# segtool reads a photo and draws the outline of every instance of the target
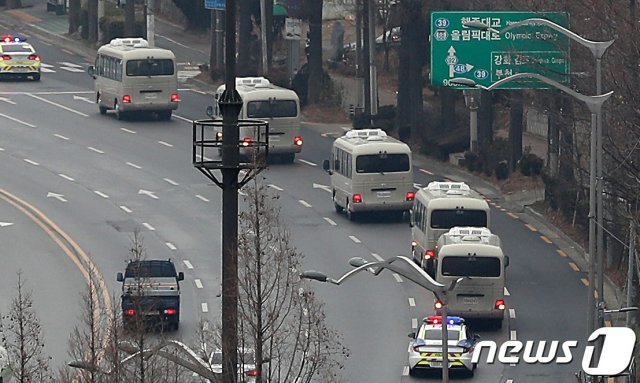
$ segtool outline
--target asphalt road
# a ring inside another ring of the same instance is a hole
[[[42,82],[0,81],[0,187],[34,205],[72,237],[100,269],[110,291],[117,294],[116,272],[123,270],[134,230],[140,230],[149,258],[173,258],[184,272],[182,322],[177,336],[192,340],[199,318],[218,323],[220,305],[221,191],[191,166],[191,119],[200,118],[213,97],[185,83],[180,93],[182,102],[171,121],[138,120],[118,122],[113,114],[100,115],[93,101],[92,79],[83,72],[91,60],[43,43],[36,36],[32,40],[52,72],[43,73]],[[410,229],[400,218],[382,215],[365,217],[360,222],[351,222],[335,212],[329,194],[321,185],[329,185],[329,177],[320,167],[328,155],[333,137],[344,132],[340,126],[315,124],[303,127],[305,146],[294,165],[274,164],[260,176],[271,192],[280,196],[282,215],[291,232],[294,245],[306,255],[304,268],[321,270],[336,277],[349,270],[348,259],[357,255],[372,260],[410,252]],[[346,382],[402,382],[440,379],[438,374],[425,375],[422,380],[407,376],[407,336],[424,317],[432,313],[433,295],[386,271],[380,277],[362,274],[343,286],[317,285],[312,286],[325,301],[329,324],[343,334],[345,345],[352,351],[344,372]],[[508,321],[501,331],[480,331],[483,340],[583,340],[586,332],[586,291],[579,272],[532,228],[500,208],[497,200],[492,207],[492,230],[500,236],[511,261],[508,271]],[[38,312],[44,323],[48,348],[58,366],[66,361],[66,335],[77,319],[84,282],[81,274],[64,253],[55,248],[43,231],[14,208],[0,202],[0,221],[15,223],[1,228],[3,268],[2,291],[11,291],[16,270],[23,269],[34,291]],[[481,364],[473,380],[479,382],[548,382],[569,381],[578,369],[579,360],[569,365]],[[414,181],[423,185],[444,177],[431,174],[428,161],[417,166]],[[2,293],[2,311],[11,296]]]

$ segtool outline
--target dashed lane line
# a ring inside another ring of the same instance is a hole
[[[539,237],[541,238],[539,239],[542,239],[545,243],[550,244],[554,243],[550,240],[550,239],[543,235]]]
[[[515,313],[515,309],[509,309],[509,316],[511,319],[515,319],[516,315]]]
[[[278,191],[282,191],[285,189],[282,189],[282,188],[278,186],[273,184],[269,184],[268,186]]]
[[[171,250],[177,250],[177,247],[173,244],[170,242],[166,242],[165,245]]]
[[[579,272],[580,270],[578,266],[573,262],[570,262],[569,265],[574,271]]]
[[[183,262],[188,269],[194,269],[194,266],[189,262],[191,261],[185,260],[183,260]]]
[[[55,133],[57,134],[54,134],[52,135],[63,140],[69,140],[69,138],[68,137]]]
[[[95,189],[94,193],[106,199],[110,198],[109,197],[108,195],[100,191],[96,190]]]
[[[159,144],[169,147],[173,147],[173,145],[164,141],[158,141]]]
[[[200,279],[194,279],[194,282],[197,288],[199,289],[203,289],[203,285]]]
[[[177,119],[185,122],[191,124],[193,123],[193,120],[187,118],[174,114],[173,113],[173,117]]]
[[[203,196],[198,194],[197,196],[196,194],[196,198],[197,198],[203,201],[204,202],[209,202],[210,200]]]
[[[130,166],[137,169],[141,169],[142,167],[136,164],[130,162],[126,162],[126,165]]]
[[[164,181],[174,186],[178,186],[180,184],[168,178],[163,178]]]
[[[567,257],[567,254],[563,251],[559,249],[556,250],[556,251],[559,255],[563,257]]]
[[[507,287],[504,287],[504,295],[506,296],[510,296],[510,292],[508,291]]]
[[[75,180],[75,179],[71,177],[61,173],[62,174],[57,174],[61,177],[69,181],[74,182]]]
[[[10,120],[26,126],[32,128],[36,128],[36,126],[29,123],[25,122],[13,117],[0,113],[0,116]]]
[[[313,206],[307,202],[303,200],[299,200],[298,202],[302,205],[308,208],[310,208]]]
[[[39,163],[35,161],[28,159],[24,159],[24,161],[35,166],[39,166]]]
[[[403,366],[403,369],[402,376],[408,376],[409,374],[409,366]]]
[[[416,303],[415,304],[415,299],[413,297],[409,297],[408,300],[409,306],[411,307],[415,307]]]
[[[132,213],[132,210],[128,208],[128,207],[124,205],[120,205],[119,207],[124,211],[127,213]]]
[[[382,262],[385,260],[385,259],[378,254],[376,253],[371,253],[371,254],[377,261]]]
[[[523,225],[529,229],[529,230],[533,232],[537,232],[537,229],[533,226],[534,225],[528,224]]]
[[[306,164],[310,166],[315,166],[313,167],[317,166],[317,164],[313,162],[302,159],[298,159],[299,162]]]
[[[517,340],[516,334],[516,330],[510,330],[510,340]]]
[[[331,219],[327,217],[323,217],[323,219],[331,225],[333,226],[337,226],[337,223]]]
[[[425,169],[419,168],[418,170],[429,175],[433,175],[435,174]]]
[[[89,115],[84,113],[68,107],[54,102],[41,97],[35,95],[31,93],[26,93],[24,94],[28,96],[39,100],[62,109],[76,114],[85,117],[89,117]]]
[[[93,151],[99,154],[104,154],[105,152],[99,149],[89,146],[88,149]]]
[[[587,278],[581,278],[581,282],[584,284],[582,285],[589,286],[589,282]]]
[[[418,327],[418,322],[417,318],[412,318],[411,321],[412,325],[412,329],[417,329]]]
[[[136,134],[138,132],[125,128],[121,127],[120,130],[121,130],[128,133],[132,134]]]
[[[155,231],[155,228],[151,225],[148,223],[145,222],[141,224],[150,231]]]
[[[507,215],[515,219],[516,219],[520,218],[515,214],[511,212],[507,212]]]
[[[361,243],[361,240],[356,237],[352,235],[349,236],[349,237],[353,242],[357,243]]]
[[[206,303],[201,303],[201,309],[203,313],[208,313],[209,309],[208,311],[208,304]]]
[[[396,273],[394,273],[392,274],[395,279],[398,283],[402,283],[403,281],[403,279]]]

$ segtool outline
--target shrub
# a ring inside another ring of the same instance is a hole
[[[506,160],[501,160],[496,164],[495,169],[495,174],[497,179],[500,180],[504,180],[508,178],[509,174],[509,170],[508,161]]]
[[[124,16],[112,16],[100,18],[99,27],[102,31],[103,35],[103,41],[100,43],[108,43],[111,39],[115,38],[124,37]],[[136,29],[136,36],[145,36],[145,22],[140,19],[136,19],[135,25]]]
[[[506,139],[500,138],[495,138],[494,141],[485,143],[479,147],[479,164],[478,171],[481,171],[488,176],[492,175],[497,168],[498,164],[508,158],[508,143]]]
[[[479,157],[477,153],[469,151],[464,152],[464,166],[470,171],[476,171],[480,169],[479,162]]]
[[[532,153],[525,151],[525,152],[519,161],[518,166],[521,173],[526,176],[536,176],[541,174],[543,167],[544,163],[543,159]]]

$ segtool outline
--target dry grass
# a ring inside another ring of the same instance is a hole
[[[352,124],[346,113],[341,108],[337,107],[330,107],[319,105],[307,105],[302,109],[302,113],[305,121],[323,123],[339,123]]]

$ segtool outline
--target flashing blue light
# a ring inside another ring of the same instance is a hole
[[[4,35],[6,36],[2,36],[2,42],[8,43],[13,42],[24,42],[27,40],[26,37],[18,35],[13,35],[15,36],[9,35]]]
[[[460,317],[456,316],[447,316],[447,324],[450,325],[460,325],[464,324],[464,319]],[[440,316],[428,316],[423,320],[429,324],[441,324],[442,322],[442,317]]]

